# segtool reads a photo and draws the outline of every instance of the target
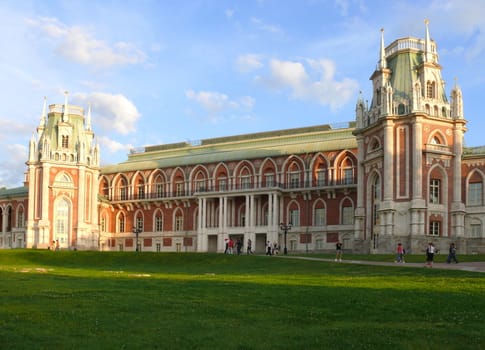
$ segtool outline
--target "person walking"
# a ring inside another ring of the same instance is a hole
[[[231,255],[233,254],[234,242],[232,238],[230,238],[228,244],[228,254],[232,254]]]
[[[451,243],[449,248],[449,252],[446,263],[450,264],[452,260],[457,264],[458,262],[456,256],[456,247],[454,243]]]
[[[341,262],[342,260],[342,244],[339,240],[336,244],[336,256],[335,261],[337,262]]]
[[[271,257],[272,253],[272,247],[273,249],[271,241],[267,241],[267,250],[266,255],[270,255]]]
[[[403,245],[402,247],[402,243],[399,242],[397,246],[396,253],[396,263],[404,263],[404,257],[405,251]]]
[[[432,242],[430,242],[426,250],[427,262],[426,267],[432,268],[433,267],[434,255],[436,250]]]
[[[251,239],[248,239],[247,244],[247,255],[253,254],[252,253],[252,243]]]

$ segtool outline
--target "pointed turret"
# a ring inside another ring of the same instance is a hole
[[[384,36],[384,28],[381,28],[381,38],[380,53],[380,57],[378,65],[378,70],[381,70],[387,68],[387,64],[385,55]]]
[[[46,98],[44,95],[44,100],[42,114],[40,120],[39,126],[37,127],[37,131],[40,135],[41,134],[45,127],[46,123],[46,106],[47,108],[46,102]]]
[[[452,90],[451,93],[451,118],[454,119],[462,119],[464,118],[463,111],[463,101],[461,88],[458,86],[457,82],[457,78],[455,78],[455,85]]]
[[[425,50],[424,61],[427,62],[433,62],[431,45],[431,41],[429,33],[429,21],[427,18],[425,21],[426,30],[425,39]]]
[[[67,122],[69,120],[68,111],[68,91],[65,91],[65,96],[64,109],[62,118],[62,122]]]
[[[88,111],[86,121],[86,131],[91,131],[91,105],[89,102],[88,107]]]

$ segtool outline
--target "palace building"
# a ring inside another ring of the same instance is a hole
[[[376,69],[370,77],[373,94],[369,106],[360,95],[356,105],[355,121],[335,125],[323,125],[206,139],[190,143],[185,142],[144,147],[132,150],[125,162],[100,167],[100,151],[91,128],[91,110],[68,104],[67,95],[64,104],[45,105],[36,133],[30,141],[24,187],[0,190],[0,248],[28,248],[93,249],[107,251],[200,252],[224,252],[226,239],[251,240],[253,251],[263,253],[268,240],[291,252],[334,252],[336,242],[341,241],[345,250],[357,253],[391,253],[400,241],[409,252],[420,253],[431,240],[440,250],[455,242],[461,254],[485,253],[485,188],[485,148],[468,148],[463,145],[466,128],[461,89],[455,84],[447,98],[436,44],[430,37],[427,22],[425,39],[409,37],[398,39],[385,47],[383,31]]]

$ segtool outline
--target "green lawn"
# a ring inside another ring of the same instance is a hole
[[[113,253],[21,250],[0,250],[0,349],[294,349],[485,349],[483,321],[485,317],[485,279],[482,273],[394,266],[388,267],[310,261],[261,256],[231,256],[219,254],[184,254],[117,252]],[[356,261],[367,256],[351,256]],[[379,258],[389,262],[390,255]]]

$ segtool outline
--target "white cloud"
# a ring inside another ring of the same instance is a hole
[[[137,109],[134,103],[121,94],[111,94],[99,92],[94,92],[88,94],[82,93],[72,94],[71,99],[84,105],[91,104],[91,110],[93,115],[92,119],[92,123],[95,124],[105,130],[115,131],[123,135],[136,131],[136,121],[140,118],[140,114]]]
[[[187,90],[185,94],[187,99],[194,101],[200,105],[208,114],[211,121],[216,122],[222,119],[222,114],[229,111],[246,111],[251,110],[255,103],[254,97],[246,96],[240,97],[236,99],[231,99],[226,95],[222,93],[210,91],[204,91],[196,92],[192,90]]]
[[[27,22],[32,27],[37,28],[47,36],[55,47],[56,52],[67,59],[77,63],[99,67],[107,67],[117,65],[139,64],[145,61],[146,57],[145,53],[135,47],[133,44],[125,42],[118,42],[111,45],[101,40],[95,38],[91,32],[85,28],[78,26],[67,26],[55,18],[47,18],[41,17],[37,19],[28,19]]]
[[[8,158],[0,161],[0,187],[5,187],[10,188],[20,186],[22,185],[22,183],[26,169],[25,163],[23,161],[19,161],[19,159],[24,160],[28,159],[27,147],[23,145],[17,144],[7,144],[4,148],[4,152],[8,154]]]
[[[263,31],[268,32],[274,34],[284,34],[284,31],[278,25],[268,24],[258,18],[252,17],[251,19],[251,23],[256,26],[257,29]]]
[[[130,144],[123,144],[108,137],[104,136],[98,136],[96,139],[100,146],[101,150],[101,152],[107,151],[110,153],[116,153],[120,151],[124,151],[127,153],[134,147]]]
[[[308,72],[305,65],[301,62],[284,61],[273,59],[270,63],[270,77],[259,79],[264,83],[275,89],[290,89],[292,98],[303,100],[312,100],[324,105],[328,105],[334,110],[338,109],[348,102],[354,95],[358,88],[358,82],[352,79],[345,78],[340,81],[335,80],[335,65],[333,61],[323,59],[321,60],[306,60],[309,70]],[[314,78],[315,74],[318,77]]]
[[[247,55],[242,55],[238,57],[236,62],[236,66],[239,71],[243,73],[247,73],[258,69],[262,67],[263,67],[262,59],[262,55],[252,54],[245,54]]]
[[[225,12],[226,17],[229,19],[231,19],[233,16],[235,12],[233,9],[226,9]]]

